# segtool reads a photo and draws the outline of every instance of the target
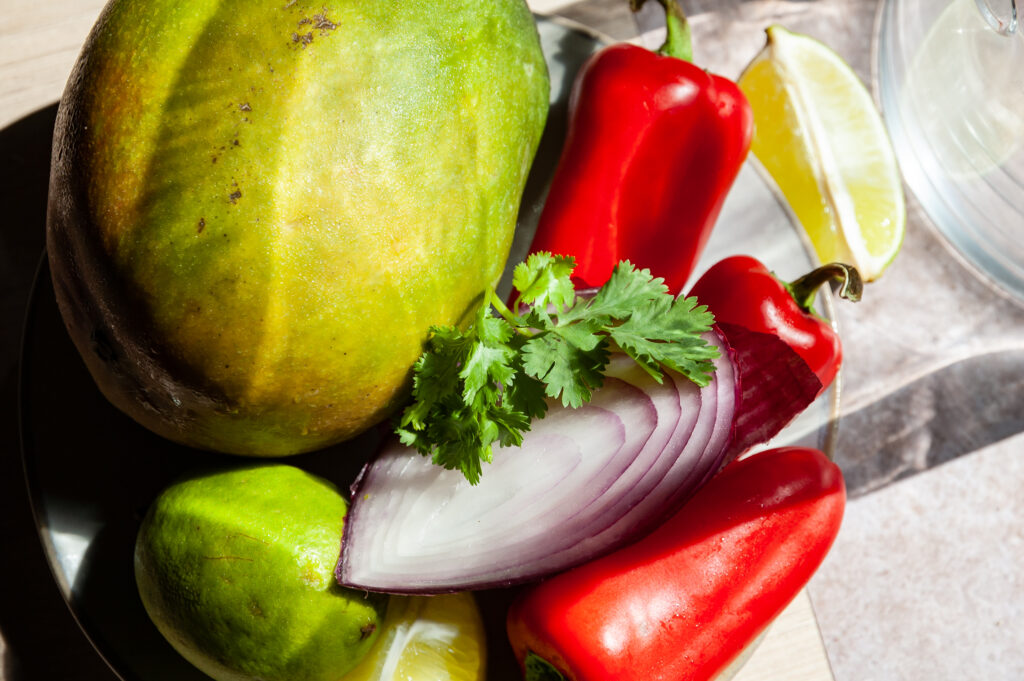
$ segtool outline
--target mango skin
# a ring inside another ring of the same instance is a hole
[[[47,232],[49,263],[59,306],[70,335],[101,391],[115,405],[151,431],[188,446],[244,455],[279,456],[314,450],[351,438],[394,412],[408,395],[411,369],[433,324],[461,324],[502,274],[524,186],[545,122],[549,97],[548,75],[533,18],[522,0],[387,3],[382,0],[152,0],[111,0],[86,43],[60,104],[54,139]]]

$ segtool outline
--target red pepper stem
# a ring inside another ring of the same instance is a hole
[[[839,297],[855,302],[860,300],[863,287],[862,280],[856,268],[843,263],[833,262],[817,268],[786,285],[797,304],[806,312],[812,312],[814,300],[817,294],[817,290],[825,283],[838,282],[836,293]]]
[[[684,12],[675,0],[658,0],[666,12],[666,39],[662,46],[657,50],[658,54],[673,57],[689,62],[693,62],[692,37],[692,32]],[[633,12],[639,11],[647,0],[630,0],[630,6]]]

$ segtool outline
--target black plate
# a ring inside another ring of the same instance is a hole
[[[222,457],[173,444],[149,432],[111,406],[99,392],[69,339],[58,312],[45,257],[38,272],[24,331],[20,381],[20,418],[23,458],[37,524],[56,581],[83,631],[113,671],[124,681],[209,681],[166,643],[146,616],[136,591],[133,574],[133,547],[138,526],[149,504],[168,483],[186,470]],[[813,266],[804,240],[772,188],[749,163],[741,172],[698,269],[740,249],[756,255],[784,277],[794,278]],[[562,22],[537,19],[552,78],[552,107],[548,126],[528,186],[510,262],[518,262],[525,254],[565,133],[566,103],[571,79],[583,61],[602,44],[601,37]],[[325,477],[345,490],[379,439],[373,432],[355,440],[317,453],[288,458],[288,462]],[[489,679],[501,681],[519,678],[504,632],[504,613],[513,591],[497,590],[478,593],[488,631]],[[830,450],[838,395],[832,389],[779,438],[779,442],[806,441]]]

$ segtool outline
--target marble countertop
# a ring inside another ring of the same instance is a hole
[[[908,192],[908,234],[902,252],[884,278],[870,285],[861,304],[840,306],[837,312],[846,352],[836,456],[845,473],[852,497],[838,542],[770,645],[744,671],[744,679],[834,679],[845,681],[976,679],[1019,681],[1024,675],[1024,494],[1024,306],[979,275],[938,235],[921,207]],[[114,678],[87,642],[65,606],[38,545],[17,450],[17,347],[28,289],[42,248],[49,133],[63,80],[102,4],[99,0],[62,0],[44,4],[6,0],[0,20],[0,187],[6,214],[0,232],[0,387],[0,525],[0,680]],[[733,77],[763,45],[763,29],[776,22],[817,37],[837,49],[866,83],[873,84],[877,0],[691,0],[683,3],[694,27],[697,60],[712,70]],[[534,11],[562,16],[619,40],[649,41],[657,38],[633,19],[624,0],[533,0]]]

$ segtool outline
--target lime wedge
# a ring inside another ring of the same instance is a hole
[[[831,49],[814,39],[774,25],[767,30],[767,43],[737,80],[754,110],[755,124],[752,153],[772,177],[807,234],[821,262],[841,261],[856,266],[865,282],[878,278],[899,251],[905,231],[905,206],[901,178],[888,135],[870,94],[850,67]]]
[[[486,643],[482,619],[474,598],[469,592],[433,596],[391,596],[379,637],[374,646],[358,666],[343,677],[345,681],[482,681],[485,675]]]

